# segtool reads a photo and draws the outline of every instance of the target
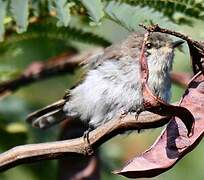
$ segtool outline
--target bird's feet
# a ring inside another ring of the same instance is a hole
[[[138,121],[139,114],[144,110],[140,109],[136,109],[138,110],[134,112],[135,120]],[[142,132],[141,131],[141,129],[137,129],[138,133]]]
[[[123,110],[121,113],[120,118],[123,118],[128,114],[132,115],[130,116],[135,116],[136,121],[137,120],[139,115],[143,110],[142,109],[138,109],[136,110],[132,110],[126,111],[128,110]]]
[[[92,128],[89,127],[84,133],[83,138],[85,142],[86,142],[88,146],[86,148],[86,152],[88,156],[89,154],[89,156],[93,154],[94,152],[94,151],[90,143],[89,136],[90,131],[91,133]]]
[[[120,114],[120,119],[124,118],[128,115],[127,114],[131,113],[130,112],[126,110],[122,110]]]
[[[139,110],[135,111],[135,115],[134,113],[136,121],[138,120],[139,115],[142,111],[142,109],[137,109]]]
[[[123,117],[124,119],[126,115],[129,114],[132,116],[135,116],[135,120],[137,121],[140,113],[144,110],[142,109],[136,109],[138,110],[128,111],[122,111],[120,116],[121,120]],[[138,133],[142,132],[141,131],[141,129],[137,129]]]

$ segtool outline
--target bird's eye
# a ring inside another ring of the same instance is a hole
[[[151,43],[147,43],[146,46],[148,49],[152,48],[152,44]]]

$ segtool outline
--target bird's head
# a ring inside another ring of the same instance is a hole
[[[152,33],[150,36],[150,37],[146,43],[146,48],[145,50],[149,67],[150,69],[153,68],[157,68],[162,71],[169,71],[171,70],[174,56],[174,52],[175,48],[180,46],[184,41],[181,40],[173,41],[166,34],[158,33]]]

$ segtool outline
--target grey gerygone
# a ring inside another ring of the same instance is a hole
[[[119,44],[113,45],[105,49],[103,53],[90,57],[86,64],[87,74],[83,82],[74,88],[61,100],[40,110],[29,115],[27,120],[32,123],[32,125],[36,127],[45,128],[57,123],[67,118],[75,118],[87,123],[95,128],[100,125],[112,119],[121,112],[136,112],[141,110],[143,105],[143,96],[141,90],[141,79],[139,59],[144,36],[144,33],[134,33],[128,37],[125,41]],[[167,102],[170,100],[171,94],[170,88],[171,88],[170,72],[172,68],[175,47],[179,46],[184,41],[178,41],[174,42],[166,35],[159,33],[153,33],[146,44],[145,53],[147,57],[147,61],[149,70],[149,76],[148,83],[149,87],[156,96]]]

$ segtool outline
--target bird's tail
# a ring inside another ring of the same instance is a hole
[[[32,124],[32,126],[44,129],[49,128],[49,127],[62,121],[66,118],[65,114],[63,111],[63,107],[65,103],[65,100],[63,99],[52,104],[30,114],[28,116],[26,120],[28,122]]]

